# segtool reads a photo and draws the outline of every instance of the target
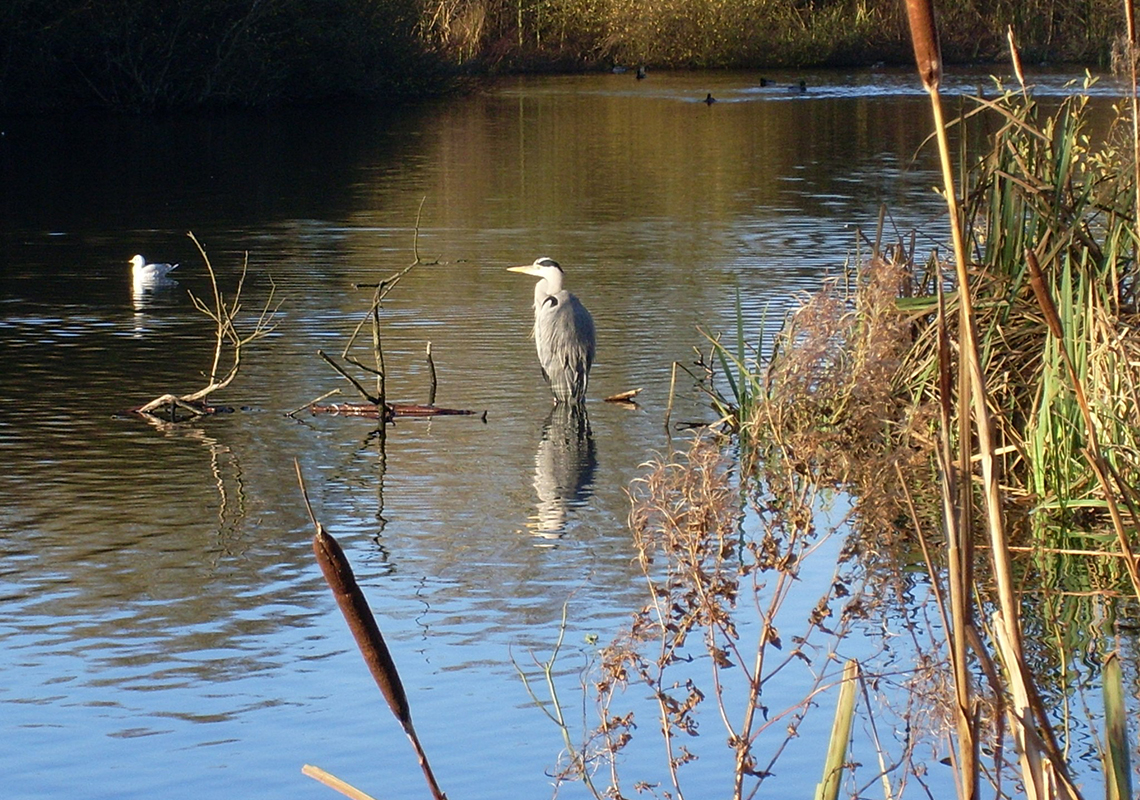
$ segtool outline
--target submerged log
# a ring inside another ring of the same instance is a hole
[[[608,396],[609,397],[604,398],[604,402],[618,403],[627,402],[632,402],[635,397],[642,391],[642,387],[637,389],[631,390]]]
[[[164,422],[180,422],[201,417],[223,413],[233,413],[233,407],[211,405],[200,400],[191,400],[169,394],[165,394],[139,407],[129,409],[126,413],[137,417],[157,419]]]
[[[432,405],[417,404],[391,403],[386,405],[388,417],[426,417],[460,415],[473,416],[478,413],[472,410],[443,408]],[[310,404],[308,407],[311,414],[325,414],[374,418],[380,418],[380,406],[372,403],[336,403],[325,405]],[[486,410],[482,414],[482,420],[486,421]]]
[[[643,390],[640,388],[631,390],[612,395],[604,398],[604,402],[609,403],[628,410],[636,410],[640,407],[634,398]]]

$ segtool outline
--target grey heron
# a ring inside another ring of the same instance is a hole
[[[540,279],[535,286],[534,299],[535,318],[533,332],[540,366],[557,402],[580,402],[584,400],[595,352],[595,328],[593,318],[578,298],[563,288],[564,273],[558,262],[546,257],[539,257],[532,264],[507,268],[512,271],[534,276]]]

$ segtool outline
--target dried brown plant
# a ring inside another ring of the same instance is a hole
[[[900,248],[888,250],[862,264],[849,284],[836,279],[826,282],[819,292],[804,297],[777,338],[766,378],[766,395],[753,406],[741,429],[753,452],[786,459],[796,470],[850,490],[857,501],[862,528],[873,532],[868,545],[895,541],[893,521],[905,505],[897,478],[899,467],[908,476],[928,474],[936,408],[933,403],[914,402],[901,384],[901,370],[913,341],[912,320],[900,311],[899,298],[909,293],[915,266]]]
[[[760,405],[746,425],[753,438],[790,433],[792,437],[784,442],[790,457],[834,464],[838,445],[860,456],[881,446],[902,407],[894,389],[894,377],[910,343],[909,327],[896,302],[909,276],[909,264],[900,259],[876,257],[858,270],[853,290],[846,290],[837,279],[827,281],[821,290],[804,298],[779,336],[767,378],[769,390],[766,404]],[[852,466],[848,457],[841,462],[839,478]]]
[[[624,690],[633,685],[650,690],[668,773],[666,796],[683,798],[682,766],[697,758],[703,744],[701,723],[710,715],[721,723],[733,756],[732,797],[753,796],[796,731],[813,696],[837,677],[834,649],[850,622],[845,608],[838,616],[832,606],[849,591],[837,577],[803,619],[781,612],[806,559],[827,534],[815,529],[816,485],[789,469],[777,468],[764,477],[764,489],[739,483],[719,440],[700,436],[687,452],[646,464],[645,475],[632,484],[630,526],[639,563],[646,579],[649,599],[622,634],[601,651],[595,683],[599,723],[577,764],[609,764],[610,784],[604,791],[591,786],[597,796],[622,798],[616,754],[630,743],[637,725],[636,711],[617,710]],[[803,693],[789,703],[785,691],[771,697],[765,692],[775,675],[785,682],[797,666],[803,669]],[[758,749],[759,736],[771,730],[771,740]],[[654,784],[641,782],[634,789],[644,791]],[[829,637],[827,645],[814,640]]]

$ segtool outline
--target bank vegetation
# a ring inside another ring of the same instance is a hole
[[[98,107],[140,112],[217,107],[258,107],[345,99],[390,102],[449,89],[459,77],[514,71],[609,69],[617,65],[680,69],[798,67],[903,63],[910,57],[905,18],[898,0],[368,0],[247,0],[188,0],[178,3],[141,3],[134,0],[10,0],[0,5],[0,112],[33,111]],[[1012,26],[1027,60],[1107,65],[1124,26],[1120,4],[1106,0],[1004,0],[986,5],[955,0],[940,4],[944,54],[949,61],[990,61],[1002,55],[1007,28]]]

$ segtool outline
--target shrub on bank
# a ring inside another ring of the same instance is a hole
[[[902,4],[893,0],[826,0],[808,3],[791,0],[500,0],[425,0],[424,32],[455,61],[485,68],[526,69],[574,64],[579,69],[616,63],[675,68],[826,66],[888,62],[909,63],[911,52]],[[1113,0],[1077,3],[1042,0],[980,4],[957,1],[940,3],[943,54],[949,61],[987,61],[1006,57],[1006,28],[1012,25],[1026,59],[1107,64],[1113,39],[1123,30],[1123,5]]]

